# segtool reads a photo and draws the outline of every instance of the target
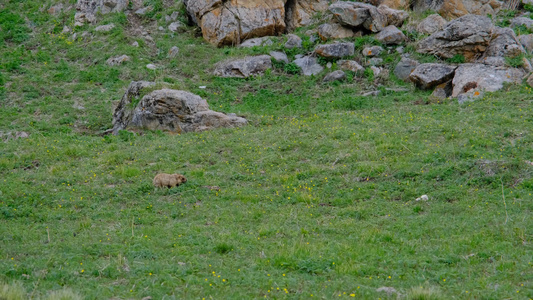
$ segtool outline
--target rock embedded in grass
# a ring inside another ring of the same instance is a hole
[[[167,55],[168,58],[175,58],[179,53],[179,48],[175,46],[174,46],[170,48]]]
[[[113,24],[106,24],[108,25],[103,25],[97,26],[94,30],[98,32],[108,32],[115,28],[116,26]]]
[[[323,82],[327,82],[344,80],[346,77],[346,73],[340,70],[338,70],[328,74],[324,77]]]
[[[287,56],[284,52],[276,51],[271,51],[269,54],[274,60],[280,62],[289,63],[288,57]]]
[[[502,89],[505,82],[512,83],[521,83],[522,79],[526,74],[523,70],[516,68],[505,68],[489,66],[484,64],[461,64],[455,71],[455,75],[453,79],[453,88],[452,97],[457,97],[462,94],[468,93],[483,92],[483,91],[492,92]]]
[[[409,82],[410,81],[409,77],[411,74],[419,64],[416,60],[411,59],[407,57],[403,57],[400,61],[396,66],[394,70],[394,75],[400,79],[401,80]]]
[[[269,55],[261,55],[259,56],[251,56],[241,59],[224,61],[217,64],[214,71],[214,75],[219,77],[223,77],[246,78],[252,76],[262,75],[265,71],[272,68],[272,64],[271,59]]]
[[[250,48],[256,46],[260,47],[261,46],[269,46],[273,44],[273,40],[272,42],[273,37],[269,36],[264,36],[266,37],[263,37],[248,39],[241,43],[238,47],[245,48]]]
[[[288,40],[287,41],[284,45],[284,47],[288,49],[297,48],[302,48],[302,39],[298,36],[294,34],[288,34],[287,36]]]
[[[362,55],[370,57],[379,56],[384,50],[381,46],[373,46],[369,47],[365,47],[362,51]]]
[[[444,64],[432,63],[425,63],[417,66],[414,71],[410,74],[409,79],[417,86],[422,89],[430,89],[453,78],[455,70],[457,67]]]
[[[125,62],[130,61],[131,58],[129,56],[125,55],[120,55],[122,56],[113,57],[109,58],[106,62],[107,65],[112,66],[120,65]]]
[[[301,68],[303,75],[307,76],[316,75],[322,72],[324,69],[317,61],[316,57],[308,56],[304,56],[294,60],[294,64]]]
[[[316,54],[325,58],[335,58],[337,59],[350,56],[353,56],[355,52],[355,48],[353,43],[336,43],[332,44],[318,45],[315,49]]]
[[[364,67],[361,66],[358,62],[351,60],[340,60],[336,62],[339,69],[344,70],[355,72],[364,71]]]
[[[247,124],[247,120],[232,114],[226,114],[210,110],[206,100],[203,99],[199,96],[186,91],[167,89],[156,90],[149,93],[142,98],[137,105],[132,106],[134,99],[139,96],[140,92],[145,89],[154,85],[154,83],[146,82],[132,82],[113,114],[113,133],[116,134],[121,130],[129,128],[135,128],[151,130],[161,130],[176,133],[194,132],[207,130],[224,127],[231,128],[243,126]]]

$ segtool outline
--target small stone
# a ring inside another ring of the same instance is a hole
[[[428,199],[429,199],[427,195],[423,195],[421,196],[414,201],[428,201]],[[395,293],[395,290],[394,291]]]
[[[126,55],[122,55],[122,56],[113,57],[109,58],[106,62],[107,65],[112,66],[121,65],[123,62],[130,61],[130,57]]]
[[[62,32],[63,34],[67,34],[71,32],[71,30],[68,26],[64,26]]]
[[[374,58],[369,59],[369,64],[372,66],[382,65],[383,63],[383,59],[381,58],[372,57]]]
[[[273,44],[272,37],[268,36],[264,37],[254,38],[246,40],[237,47],[247,48],[250,48],[256,46],[269,46]]]
[[[157,68],[157,66],[153,64],[147,64],[146,67],[147,68],[151,70],[156,70]]]
[[[23,132],[17,132],[15,135],[15,139],[28,138],[29,136],[29,134],[25,132],[21,131]]]
[[[173,32],[177,32],[182,26],[183,25],[179,22],[174,22],[169,25],[168,29]]]
[[[113,24],[109,24],[105,25],[97,26],[95,29],[95,31],[100,32],[108,32],[115,28],[115,25]]]
[[[346,78],[346,74],[342,71],[341,70],[337,70],[326,75],[324,79],[323,78],[323,82],[327,82],[344,80]]]
[[[326,64],[326,68],[331,69],[332,68],[332,64],[333,63],[329,62]]]
[[[364,48],[362,54],[369,57],[379,56],[384,50],[382,47],[378,46],[371,46],[373,47],[368,47]]]
[[[171,15],[170,17],[172,21],[176,21],[179,15],[180,14],[176,11],[174,11]]]
[[[351,60],[341,60],[337,61],[337,67],[338,65],[339,69],[344,70],[355,72],[363,71],[365,69],[360,64],[355,61]]]
[[[162,31],[166,30],[161,26],[160,27],[159,25],[158,30]]]
[[[142,16],[149,12],[153,10],[152,6],[148,6],[148,7],[141,8],[135,11],[135,15],[136,14],[140,16]]]
[[[325,69],[319,64],[318,63],[316,58],[311,56],[305,56],[295,60],[294,63],[300,67],[302,71],[303,75],[307,76],[316,75],[320,73]]]
[[[139,47],[139,43],[136,41],[134,41],[131,45],[134,47]]]
[[[379,76],[381,72],[381,68],[375,66],[371,66],[371,69],[374,75],[374,77],[378,77]]]
[[[398,293],[396,289],[392,287],[381,287],[376,290],[378,292],[384,292],[389,296],[391,296],[393,294]]]
[[[386,27],[380,32],[375,36],[376,40],[377,40],[384,44],[389,45],[395,45],[400,44],[406,41],[407,39],[405,35],[395,26],[391,25]]]
[[[173,46],[168,52],[167,57],[170,58],[175,58],[179,53],[179,48],[175,46]]]

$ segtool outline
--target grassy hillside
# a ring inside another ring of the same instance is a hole
[[[347,81],[321,84],[322,76],[308,77],[292,73],[292,66],[278,65],[264,76],[244,80],[215,78],[210,74],[216,61],[283,49],[284,37],[270,47],[249,49],[231,48],[216,49],[203,41],[197,29],[190,27],[179,33],[157,30],[168,26],[163,16],[183,9],[171,1],[149,0],[156,9],[143,18],[118,14],[100,16],[99,25],[113,23],[118,26],[109,33],[95,32],[93,24],[74,29],[74,9],[53,16],[47,12],[52,1],[5,0],[0,3],[0,132],[28,132],[29,138],[0,141],[0,283],[0,298],[15,299],[18,292],[33,298],[57,297],[66,286],[86,299],[241,299],[261,298],[286,299],[330,298],[395,299],[397,294],[376,291],[381,287],[392,287],[408,299],[525,299],[533,298],[533,139],[532,90],[525,86],[509,86],[476,102],[460,105],[454,100],[438,101],[393,77],[374,79],[370,72],[350,75]],[[121,132],[118,136],[102,135],[111,125],[113,107],[131,80],[150,80],[205,97],[213,110],[236,113],[250,120],[249,127],[176,135],[159,132]],[[153,190],[152,179],[158,172],[183,173],[189,179],[185,185],[168,190]],[[125,54],[133,59],[115,68],[105,65],[107,58]],[[392,50],[382,57],[391,67],[401,57]],[[304,49],[287,51],[291,57],[314,48],[307,38]],[[167,51],[174,45],[181,49],[177,58],[167,59]],[[352,40],[360,48],[375,41],[367,37]],[[154,40],[148,41],[135,29],[142,25]],[[361,97],[362,92],[381,90],[379,97]],[[76,31],[78,37],[62,33],[64,25]],[[145,68],[148,62],[158,65],[156,72]],[[421,61],[432,61],[436,58],[417,56]],[[426,193],[428,201],[414,200]],[[297,31],[302,37],[308,28]]]

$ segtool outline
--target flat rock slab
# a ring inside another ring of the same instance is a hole
[[[214,76],[223,77],[246,78],[252,76],[262,75],[266,70],[272,68],[272,64],[271,59],[269,55],[262,55],[260,56],[254,56],[246,57],[242,59],[226,61],[217,64],[214,72]]]
[[[486,17],[474,15],[466,15],[450,22],[445,26],[443,30],[436,32],[429,37],[421,41],[418,45],[417,52],[425,54],[436,55],[442,58],[451,58],[456,55],[463,55],[467,61],[473,61],[480,55],[484,53],[492,39],[494,27],[490,19]]]
[[[295,64],[301,68],[303,75],[307,76],[316,75],[320,73],[325,69],[319,64],[318,63],[316,58],[311,56],[306,56],[293,60]]]
[[[114,113],[113,125],[114,123],[113,133],[117,134],[120,129],[135,128],[151,130],[160,130],[178,133],[194,132],[207,130],[224,127],[231,128],[243,126],[247,124],[247,120],[232,114],[228,115],[210,110],[207,101],[197,95],[184,91],[169,89],[156,90],[151,92],[144,96],[136,106],[132,109],[132,101],[136,95],[128,93],[136,91],[138,96],[139,91],[149,86],[153,86],[153,83],[132,83]]]
[[[327,58],[341,58],[354,55],[355,51],[355,47],[353,43],[337,43],[333,44],[318,45],[315,49],[315,53],[320,56]]]
[[[503,88],[503,84],[506,82],[521,83],[522,79],[525,75],[524,71],[516,68],[496,67],[483,64],[462,64],[455,71],[455,75],[452,82],[453,86],[452,97],[457,97],[462,94],[473,93],[478,92],[478,94],[484,91],[489,92],[493,92]]]
[[[410,74],[409,79],[414,83],[421,89],[430,89],[438,85],[448,81],[453,78],[455,70],[457,67],[444,64],[432,63],[425,63],[417,66],[414,71]]]

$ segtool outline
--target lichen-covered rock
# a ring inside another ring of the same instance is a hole
[[[387,20],[387,25],[393,25],[397,27],[401,27],[406,20],[408,19],[409,15],[409,13],[405,11],[401,10],[394,9],[382,4],[382,5],[378,6],[378,10],[381,14],[385,16]]]
[[[405,35],[395,26],[391,25],[386,27],[380,32],[375,36],[375,39],[384,44],[389,45],[397,45],[402,43],[406,41],[407,39]]]
[[[353,43],[333,43],[335,44],[330,44],[318,45],[315,49],[315,53],[320,56],[327,58],[341,58],[354,55],[355,51],[355,47]]]
[[[443,30],[436,32],[429,37],[421,41],[417,48],[417,52],[427,54],[436,55],[443,58],[451,58],[456,55],[463,55],[467,61],[472,61],[484,53],[492,39],[494,27],[490,19],[484,16],[470,15],[466,15],[450,22],[445,26]]]
[[[454,72],[457,67],[444,64],[432,63],[425,63],[417,66],[414,71],[410,74],[409,79],[414,83],[421,89],[430,89],[438,85],[448,81],[454,77]]]
[[[492,92],[503,88],[503,82],[509,82],[520,83],[525,74],[523,70],[514,68],[500,67],[496,67],[483,64],[461,64],[455,71],[455,75],[453,79],[453,88],[452,97],[457,97],[462,94],[477,96],[483,91]]]
[[[358,62],[351,60],[340,60],[336,62],[339,69],[348,71],[357,72],[363,71],[364,69]]]
[[[318,63],[316,58],[311,56],[304,56],[294,60],[294,62],[302,71],[303,75],[307,76],[316,75],[320,73],[325,69]]]
[[[327,23],[320,25],[318,28],[318,34],[320,38],[322,41],[326,41],[330,39],[338,39],[354,37],[355,36],[355,32],[351,29],[343,26],[337,23]]]
[[[312,17],[317,13],[327,11],[329,4],[330,0],[294,0],[292,1],[285,1],[286,8],[285,17],[286,25],[288,30],[291,31],[298,27],[311,25],[312,21]]]
[[[432,14],[427,17],[423,20],[417,25],[417,31],[424,34],[432,34],[438,31],[443,29],[447,23],[447,21],[439,15],[437,14]]]
[[[115,110],[113,120],[113,133],[116,134],[121,130],[129,128],[135,128],[153,130],[160,130],[178,133],[182,133],[207,130],[215,128],[226,127],[232,128],[242,126],[248,123],[245,119],[232,114],[228,115],[210,110],[206,101],[197,95],[184,91],[168,89],[155,90],[144,96],[136,106],[132,107],[132,100],[139,95],[139,91],[154,84],[143,82],[133,82]]]
[[[267,69],[272,69],[272,64],[271,59],[269,55],[262,55],[258,56],[252,56],[241,59],[225,61],[225,62],[218,63],[213,74],[219,77],[227,77],[246,78],[252,76],[260,75],[264,73]]]
[[[369,57],[379,56],[384,50],[382,47],[378,46],[370,46],[372,47],[367,47],[363,49],[362,54]]]

